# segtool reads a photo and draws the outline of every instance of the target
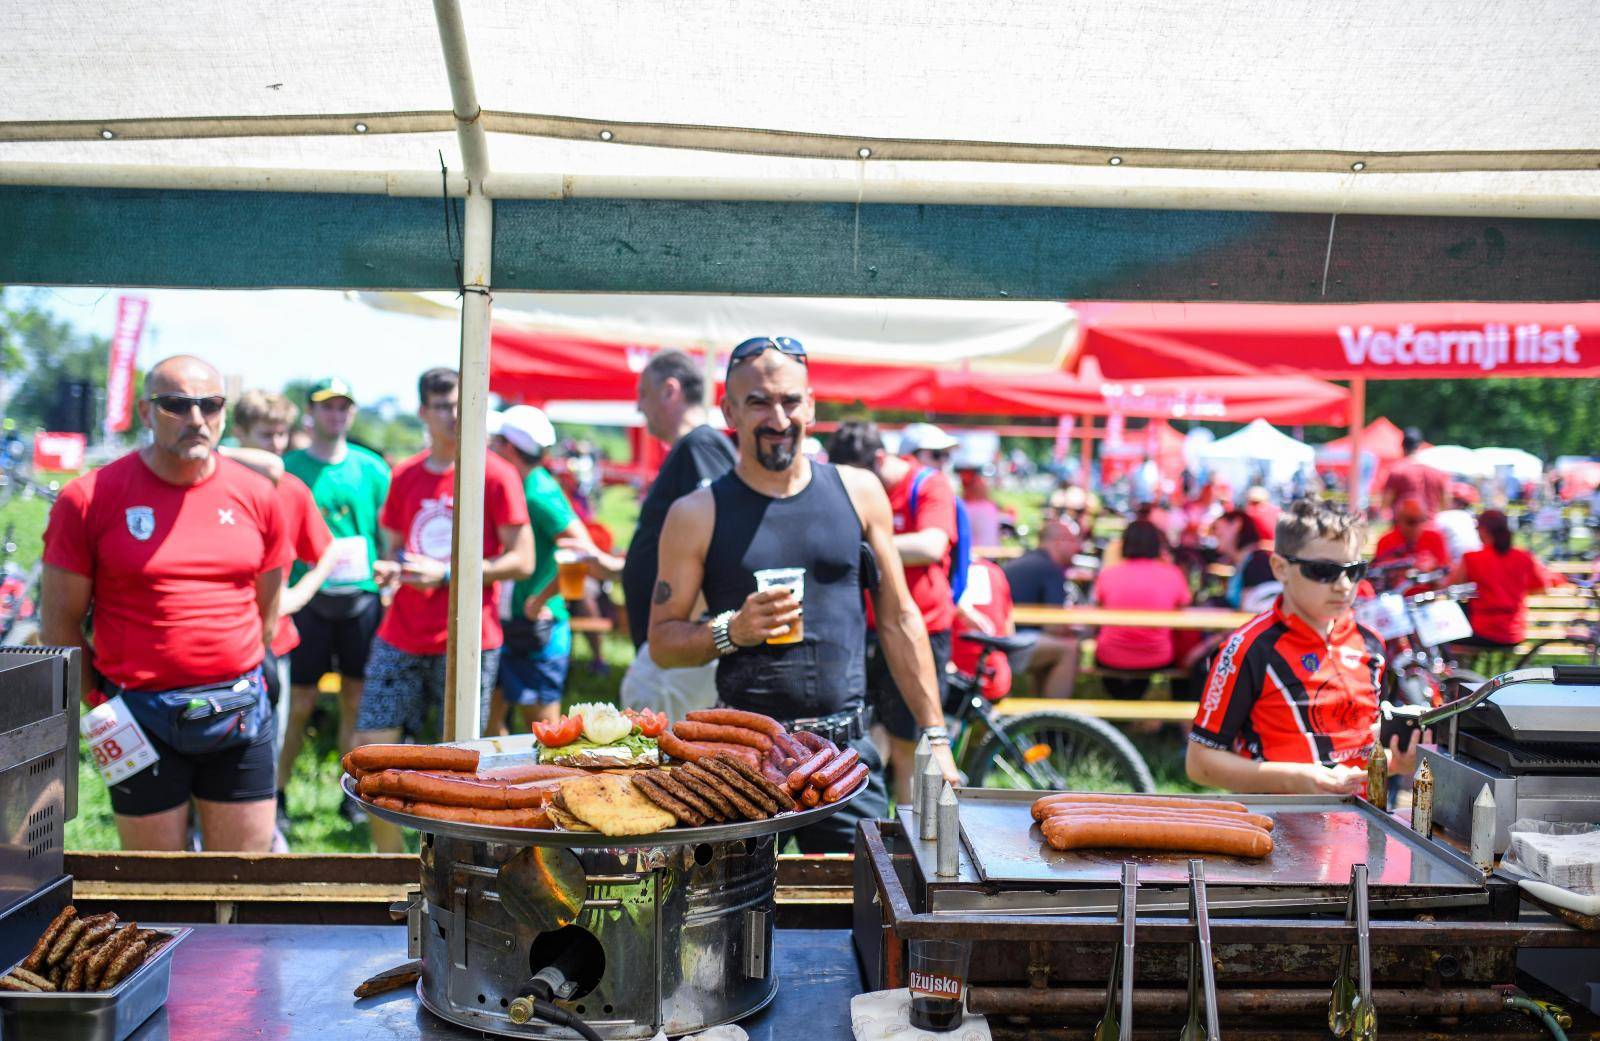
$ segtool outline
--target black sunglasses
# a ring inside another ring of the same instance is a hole
[[[225,397],[220,395],[201,397],[192,397],[180,395],[163,394],[152,396],[148,399],[162,411],[177,418],[187,418],[193,409],[198,408],[204,418],[212,418],[221,413],[226,403]]]
[[[791,337],[755,337],[743,341],[735,347],[729,357],[729,370],[740,362],[759,355],[768,350],[777,350],[798,360],[803,364],[808,364],[807,355],[804,347],[799,340]]]
[[[1367,574],[1369,566],[1366,561],[1358,561],[1342,564],[1337,562],[1324,560],[1312,560],[1282,555],[1284,560],[1298,566],[1303,576],[1312,581],[1323,584],[1333,584],[1342,574],[1353,582],[1360,582]]]

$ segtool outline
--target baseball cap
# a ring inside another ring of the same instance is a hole
[[[353,392],[347,383],[337,377],[330,377],[318,381],[313,384],[308,394],[308,400],[313,403],[319,403],[332,399],[342,397],[355,402]]]
[[[556,436],[553,426],[543,411],[535,407],[526,405],[516,405],[506,409],[501,413],[498,434],[521,451],[529,455],[538,455],[555,444]]]
[[[899,453],[909,455],[921,450],[936,451],[949,451],[957,447],[959,442],[935,425],[927,423],[913,423],[902,429]]]

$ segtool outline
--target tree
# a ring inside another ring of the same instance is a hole
[[[37,291],[0,289],[0,368],[6,376],[12,394],[6,404],[6,416],[24,431],[47,425],[61,394],[61,383],[70,380],[88,380],[98,394],[104,394],[109,348],[106,338],[82,334],[68,322],[53,315],[42,306]]]
[[[1452,443],[1475,447],[1499,446],[1522,448],[1549,462],[1559,455],[1588,455],[1600,452],[1600,379],[1500,379],[1421,381],[1374,381],[1367,384],[1367,420],[1386,415],[1401,427],[1417,427],[1428,441],[1441,444]]]

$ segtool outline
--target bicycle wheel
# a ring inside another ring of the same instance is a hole
[[[1104,720],[1059,710],[1029,713],[1004,721],[1004,732],[1017,749],[1034,763],[1046,759],[1056,775],[1065,779],[1067,790],[1155,792],[1155,782],[1146,761],[1125,735]],[[997,734],[988,733],[977,748],[969,775],[975,786],[1021,789],[1037,788],[1022,764],[1015,761]]]

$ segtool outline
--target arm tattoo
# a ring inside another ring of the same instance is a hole
[[[653,596],[653,602],[657,605],[664,605],[670,600],[673,594],[670,584],[665,581],[658,581],[655,588]]]

